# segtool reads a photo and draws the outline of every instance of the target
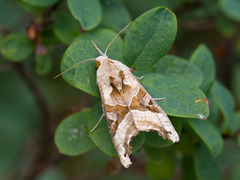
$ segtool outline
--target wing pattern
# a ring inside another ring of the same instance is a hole
[[[131,148],[130,143],[133,137],[137,135],[139,131],[155,131],[166,140],[166,138],[174,142],[179,142],[179,137],[166,114],[161,108],[143,87],[131,72],[129,68],[120,62],[115,60],[107,59],[101,63],[97,71],[97,80],[103,104],[103,110],[107,118],[108,125],[113,142],[121,162],[125,167],[129,167],[131,163],[129,156],[131,153]]]

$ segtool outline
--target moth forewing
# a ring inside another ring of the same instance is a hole
[[[179,139],[178,135],[167,116],[161,108],[138,81],[127,66],[118,61],[109,59],[108,57],[101,56],[96,59],[100,62],[97,72],[97,83],[99,87],[101,96],[103,103],[104,114],[106,115],[110,133],[115,147],[118,153],[120,160],[124,167],[128,168],[131,164],[129,156],[132,153],[130,143],[133,137],[137,135],[141,131],[155,131],[164,138],[167,138],[173,142],[178,142]]]

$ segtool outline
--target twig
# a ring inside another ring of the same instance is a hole
[[[42,116],[44,127],[44,131],[48,130],[50,126],[50,118],[49,111],[47,107],[47,103],[46,103],[44,95],[43,95],[35,82],[34,78],[33,80],[33,75],[26,71],[21,63],[15,65],[17,71],[23,78],[26,82],[32,92],[33,93],[36,100],[40,109]]]
[[[178,26],[180,30],[181,29],[195,31],[200,31],[208,29],[211,29],[215,27],[212,21],[210,20],[203,20],[199,21],[188,21],[180,23],[179,24]]]

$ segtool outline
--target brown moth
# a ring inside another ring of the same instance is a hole
[[[138,81],[127,66],[116,60],[109,59],[106,54],[109,47],[114,40],[126,27],[118,33],[110,43],[103,54],[96,45],[92,42],[95,47],[101,55],[95,59],[89,59],[81,62],[73,66],[74,67],[83,62],[90,60],[96,60],[97,70],[97,83],[100,91],[102,102],[103,114],[97,124],[92,130],[91,132],[93,132],[105,114],[107,122],[112,140],[118,154],[121,162],[124,167],[127,168],[132,164],[130,160],[129,155],[132,153],[130,143],[133,137],[137,135],[141,131],[155,131],[165,139],[169,139],[174,143],[179,141],[179,137],[169,119],[165,113],[155,100],[159,100],[162,98],[154,99],[151,96]],[[71,69],[72,67],[60,74],[60,75]]]

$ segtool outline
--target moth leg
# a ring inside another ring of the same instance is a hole
[[[144,76],[139,77],[135,76],[136,79],[140,80],[144,78]]]
[[[90,132],[91,135],[93,132],[97,127],[101,121],[105,114],[102,114],[98,122]]]
[[[156,101],[165,100],[167,98],[164,97],[162,98],[152,98]]]

